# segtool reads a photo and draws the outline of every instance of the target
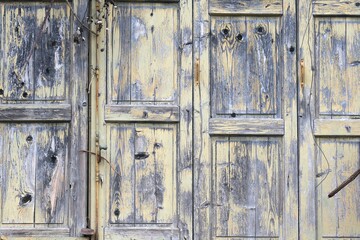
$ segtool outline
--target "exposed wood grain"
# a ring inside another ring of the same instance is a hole
[[[53,105],[55,104],[50,105],[46,105],[12,104],[0,105],[0,122],[34,122],[38,121],[47,122],[67,122],[71,121],[71,115],[72,117],[71,108],[70,104]]]
[[[129,239],[144,240],[153,239],[160,240],[175,239],[179,239],[179,229],[166,227],[157,227],[159,228],[149,227],[143,228],[135,227],[130,228],[128,227],[121,227],[117,228],[107,228],[105,231],[105,240],[114,240],[118,239],[123,240]]]
[[[360,136],[360,122],[359,120],[341,119],[315,119],[314,122],[314,134],[317,136]]]
[[[16,101],[30,101],[34,100],[41,101],[54,101],[59,100],[64,101],[68,94],[69,70],[69,35],[67,29],[69,29],[69,10],[64,3],[54,3],[50,9],[48,21],[44,24],[42,24],[45,17],[46,8],[49,7],[49,3],[41,3],[37,4],[28,2],[29,3],[8,3],[4,5],[3,14],[6,25],[2,25],[4,34],[4,40],[5,46],[3,55],[6,59],[2,75],[3,77],[0,86],[4,92],[3,96],[5,100]]]
[[[257,0],[253,1],[247,0],[210,0],[209,13],[212,14],[243,14],[241,15],[250,14],[275,14],[277,15],[282,13],[282,0]]]
[[[113,223],[135,223],[135,211],[134,206],[135,202],[134,189],[135,172],[134,163],[135,160],[134,155],[134,144],[135,130],[132,124],[128,126],[121,124],[117,125],[112,125],[109,131],[110,147],[109,151],[111,163],[120,174],[119,175],[112,171],[111,174],[110,199],[110,221]]]
[[[324,181],[317,192],[321,199],[318,204],[318,212],[319,216],[317,221],[319,230],[321,230],[318,237],[327,238],[336,238],[340,237],[353,238],[360,236],[358,231],[359,219],[359,203],[356,196],[359,189],[358,179],[339,192],[336,198],[329,199],[327,196],[328,192],[348,178],[359,165],[359,149],[360,151],[359,139],[331,139],[329,138],[320,140],[320,145],[328,158],[331,171],[328,177],[329,179]],[[328,168],[326,159],[320,153],[318,156],[318,172]],[[319,178],[319,181],[323,178]]]
[[[284,135],[284,121],[279,119],[260,119],[262,118],[250,119],[251,118],[238,120],[239,119],[229,119],[213,118],[209,120],[209,134],[216,135],[220,134],[221,135],[225,134],[226,135]]]
[[[178,83],[177,79],[178,63],[178,52],[177,45],[179,41],[176,34],[179,28],[177,20],[178,16],[175,6],[160,5],[155,3],[141,4],[129,4],[125,3],[118,6],[118,10],[113,12],[114,18],[112,28],[115,34],[120,33],[120,38],[116,35],[112,37],[114,39],[112,43],[113,47],[119,46],[120,52],[113,55],[112,68],[115,69],[111,91],[111,101],[116,102],[126,101],[137,102],[147,101],[150,102],[175,102],[178,95]],[[127,33],[121,35],[122,31],[127,31]],[[121,31],[120,27],[127,29]]]
[[[143,105],[107,105],[105,108],[105,121],[110,122],[170,122],[179,122],[179,106],[159,105],[147,105],[149,106]]]
[[[279,206],[278,194],[280,186],[279,170],[279,163],[281,163],[278,145],[274,140],[250,138],[231,138],[228,140],[223,139],[215,141],[215,151],[216,189],[217,225],[217,236],[227,237],[225,236],[253,237],[258,236],[278,238],[279,234]]]
[[[212,107],[213,115],[230,115],[232,116],[250,114],[276,114],[278,111],[276,106],[277,86],[276,80],[277,72],[275,67],[277,59],[276,57],[277,53],[276,45],[278,33],[276,19],[262,20],[250,17],[215,17],[212,21],[212,31],[214,35],[211,42],[211,65],[215,67],[211,73],[212,89],[216,101],[212,102]]]
[[[358,1],[354,0],[341,1],[337,0],[314,0],[313,3],[313,9],[314,15],[335,15],[341,16],[343,15],[356,16],[360,15],[360,5]]]

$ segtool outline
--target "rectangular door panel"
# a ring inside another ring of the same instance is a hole
[[[78,151],[87,149],[87,96],[86,92],[87,76],[87,42],[77,45],[73,40],[72,30],[77,29],[79,23],[75,23],[71,11],[84,15],[87,1],[73,1],[68,3],[64,1],[19,1],[15,2],[3,1],[0,5],[0,127],[2,134],[0,138],[0,183],[1,187],[0,232],[3,237],[46,237],[50,236],[64,238],[81,236],[80,229],[86,227],[86,197],[87,173],[86,156]],[[87,32],[82,35],[87,40]]]
[[[300,205],[300,239],[337,239],[342,238],[355,239],[360,237],[358,230],[360,216],[358,202],[353,198],[359,194],[359,182],[358,178],[332,198],[328,198],[328,194],[359,169],[360,164],[359,151],[360,105],[358,99],[360,92],[360,86],[358,77],[360,45],[358,41],[360,37],[359,28],[358,7],[356,2],[328,1],[305,1],[300,3],[300,25],[299,41],[300,45],[299,54],[301,61],[301,78],[299,95],[300,111],[299,115],[300,151]],[[308,9],[306,13],[301,10]]]

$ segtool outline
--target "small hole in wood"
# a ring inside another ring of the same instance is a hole
[[[240,41],[244,39],[243,38],[242,34],[239,33],[236,37],[236,40]]]
[[[49,74],[50,73],[50,69],[48,68],[46,68],[45,71],[46,74]]]
[[[30,135],[26,137],[26,141],[29,142],[31,142],[33,139],[34,138]]]
[[[116,216],[119,216],[120,215],[120,211],[117,207],[114,212],[115,217]]]
[[[355,6],[360,7],[360,2],[356,2],[355,5]]]
[[[19,205],[20,205],[22,206],[27,204],[31,202],[32,200],[32,195],[28,194],[25,195],[20,197],[20,201]]]
[[[50,158],[50,161],[52,164],[56,164],[57,162],[57,157],[54,153]]]
[[[56,41],[52,41],[51,45],[53,46],[51,47],[55,47],[57,44],[57,42]]]
[[[153,12],[152,13],[151,11],[150,16],[153,16]]]
[[[260,34],[265,34],[265,30],[263,26],[258,26],[256,29],[257,33]]]
[[[148,118],[148,112],[144,111],[143,114],[143,118]]]
[[[231,116],[231,117],[235,118],[233,117],[236,117],[236,113],[232,113]]]
[[[21,82],[20,85],[22,88],[25,84],[25,82]]]
[[[289,49],[289,50],[292,54],[295,50],[295,47],[291,46]]]
[[[27,92],[23,92],[22,96],[25,98],[29,97],[28,96],[28,93]]]
[[[3,95],[4,94],[4,90],[2,89],[0,89],[0,95]]]
[[[228,28],[224,28],[223,30],[222,28],[222,34],[226,37],[229,35],[230,31]]]

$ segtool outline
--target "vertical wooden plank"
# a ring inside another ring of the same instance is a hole
[[[315,28],[318,33],[317,42],[318,47],[317,52],[319,68],[317,73],[319,81],[318,86],[318,96],[319,100],[316,107],[319,112],[319,114],[323,113],[327,113],[327,114],[331,113],[331,107],[332,103],[331,99],[332,93],[331,81],[332,81],[331,71],[329,71],[329,60],[331,65],[334,65],[334,60],[331,56],[331,52],[332,46],[331,42],[332,30],[332,25],[330,19],[326,18],[320,20],[315,23],[316,28]]]
[[[210,22],[210,17],[208,13],[208,0],[194,1],[194,51],[193,55],[194,67],[194,135],[194,185],[194,240],[203,239],[211,239],[213,230],[210,222],[213,217],[211,189],[211,143],[209,133],[209,127],[208,120],[210,117],[210,106],[209,108],[210,98],[209,94],[210,92],[211,84],[208,77],[210,69],[208,60],[209,58],[209,37],[211,33],[209,24]]]
[[[80,236],[80,230],[90,225],[89,221],[87,217],[91,218],[91,215],[87,216],[87,209],[91,208],[86,204],[90,204],[92,200],[88,200],[91,196],[90,186],[88,186],[90,162],[94,158],[78,151],[90,148],[88,132],[88,126],[91,126],[93,121],[89,124],[88,114],[89,98],[88,100],[89,76],[94,76],[89,74],[89,50],[92,55],[90,48],[90,37],[88,31],[83,31],[82,36],[86,40],[76,44],[70,41],[68,45],[70,49],[68,60],[72,63],[68,73],[72,80],[67,82],[68,86],[68,96],[71,96],[72,113],[71,126],[69,130],[70,142],[69,146],[70,156],[68,164],[69,171],[69,175],[68,187],[65,186],[69,193],[69,218],[70,236]],[[89,0],[79,0],[71,2],[77,16],[86,17],[91,6]],[[72,15],[69,27],[73,31],[82,26]],[[68,7],[66,10],[68,17],[70,9]]]
[[[279,25],[279,30],[282,34],[282,39],[278,41],[279,56],[277,56],[279,63],[283,62],[283,76],[282,81],[283,83],[281,95],[283,99],[281,113],[285,123],[285,134],[281,144],[281,149],[278,154],[283,156],[280,160],[281,171],[279,168],[279,194],[280,198],[278,203],[279,209],[279,237],[285,239],[299,239],[299,184],[298,140],[298,121],[301,117],[298,118],[298,108],[297,65],[297,56],[300,52],[298,48],[297,42],[301,42],[296,39],[304,34],[304,29],[297,29],[297,17],[302,14],[301,11],[304,11],[303,5],[303,1],[283,0],[283,16]],[[280,83],[277,87],[281,89]],[[279,102],[280,96],[277,96]],[[296,14],[298,9],[299,15]]]
[[[331,49],[325,50],[331,52],[331,59],[333,60],[333,64],[327,66],[330,71],[331,77],[331,104],[332,102],[331,114],[343,114],[347,112],[347,99],[348,101],[346,86],[347,85],[345,76],[346,66],[346,23],[345,18],[336,18],[336,21],[331,21],[332,34],[331,39]]]
[[[175,94],[177,94],[177,55],[175,46],[178,41],[176,32],[178,28],[177,17],[177,11],[172,7],[161,7],[154,3],[152,7],[133,7],[131,11],[131,30],[132,34],[131,39],[131,76],[132,80],[131,87],[131,99],[134,101],[150,101],[154,102],[161,101],[174,101]]]
[[[242,138],[230,138],[230,143],[229,147],[230,153],[230,185],[229,187],[231,192],[230,201],[230,216],[229,221],[230,229],[228,236],[256,236],[256,182],[256,164],[254,164],[253,154],[256,148],[249,142]]]
[[[154,147],[155,141],[155,132],[153,128],[151,128],[139,125],[136,125],[135,132],[135,175],[136,173],[135,180],[135,223],[156,223],[157,219],[156,197],[155,192],[156,188],[155,181],[155,164],[156,164],[154,155],[152,153]]]
[[[360,95],[360,85],[358,79],[358,74],[360,70],[360,20],[352,20],[351,18],[347,18],[346,27],[346,61],[347,67],[345,77],[346,75],[347,102],[347,113],[350,115],[360,114],[360,104],[357,97]]]
[[[4,168],[2,173],[3,177],[2,194],[2,223],[34,223],[34,208],[36,199],[35,178],[36,159],[37,153],[36,129],[32,126],[22,126],[18,124],[7,124],[3,129],[7,133],[4,137],[3,145],[1,145]]]
[[[345,236],[360,237],[359,229],[360,221],[359,217],[360,211],[360,204],[357,195],[360,189],[359,186],[359,180],[358,180],[352,184],[342,191],[338,197],[337,216],[336,222],[338,223],[336,231],[338,237]],[[360,163],[359,157],[360,149],[360,145],[358,139],[357,142],[346,139],[342,140],[338,139],[336,146],[337,152],[336,151],[337,165],[336,173],[337,181],[337,185],[341,184],[344,181],[355,171],[359,169]]]
[[[4,41],[5,45],[4,52],[4,58],[6,58],[6,62],[4,64],[3,82],[4,98],[18,100],[23,100],[32,99],[33,95],[33,76],[34,72],[33,63],[33,55],[30,54],[32,50],[37,30],[36,15],[36,6],[34,3],[30,4],[16,3],[18,4],[6,4],[4,8]]]
[[[113,10],[113,15],[111,29],[111,36],[110,49],[114,49],[111,55],[112,61],[109,63],[112,70],[110,74],[111,74],[112,78],[108,79],[110,96],[111,97],[110,101],[129,101],[131,98],[130,92],[131,86],[131,81],[130,68],[132,60],[130,56],[131,46],[131,9],[129,5],[122,5]]]
[[[111,170],[110,187],[110,222],[115,223],[135,223],[135,212],[134,205],[135,207],[134,184],[135,177],[134,160],[134,131],[133,124],[127,126],[123,124],[110,126],[109,140],[110,146],[110,160],[116,171]]]
[[[279,189],[278,166],[280,160],[280,156],[278,146],[274,142],[269,139],[256,142],[256,156],[254,156],[254,160],[256,160],[256,190],[258,188],[256,202],[256,236],[270,236],[275,237],[279,235],[278,208],[279,201],[278,196]]]
[[[322,182],[317,189],[317,193],[319,197],[319,201],[317,203],[317,212],[318,216],[317,223],[318,234],[318,238],[322,238],[324,234],[324,230],[326,230],[326,235],[331,236],[337,236],[336,231],[337,233],[337,211],[338,199],[328,199],[328,193],[337,187],[340,183],[337,182],[338,178],[336,177],[337,173],[336,169],[338,164],[337,157],[337,146],[336,142],[332,140],[325,139],[319,141],[320,146],[324,153],[326,153],[326,156],[322,155],[322,153],[318,151],[317,158],[318,162],[317,173],[318,178],[317,179],[316,186],[323,180],[324,176],[322,173],[325,172],[328,167],[334,170],[334,172],[329,173],[328,179],[330,180]],[[327,165],[327,161],[329,161],[330,166]]]
[[[176,157],[176,142],[175,133],[172,127],[168,125],[162,126],[164,127],[155,128],[155,139],[154,143],[152,147],[152,154],[154,155],[155,165],[155,196],[156,202],[154,207],[156,212],[156,216],[155,221],[158,223],[172,223],[175,211],[175,201],[174,196],[176,196],[176,177],[175,170],[174,166]]]
[[[229,224],[231,224],[230,214],[233,209],[231,209],[230,200],[230,168],[229,155],[230,151],[229,146],[229,138],[225,138],[221,140],[214,140],[213,150],[213,154],[215,169],[214,175],[216,176],[215,186],[216,192],[216,230],[217,236],[228,236],[232,230]]]
[[[39,5],[36,12],[38,30],[33,34],[40,39],[37,39],[37,47],[34,53],[34,63],[35,69],[33,78],[35,88],[34,99],[39,100],[63,100],[66,96],[66,90],[68,78],[66,78],[70,59],[68,53],[69,45],[69,19],[68,21],[69,11],[65,4],[60,4],[54,3],[53,5],[43,4]],[[43,27],[42,30],[41,27],[46,16],[47,8],[51,8],[48,18]]]
[[[54,125],[47,125],[45,126],[37,126],[36,129],[37,134],[36,138],[37,144],[37,155],[33,157],[36,159],[36,177],[35,181],[36,187],[35,218],[35,223],[64,223],[68,202],[65,196],[65,185],[67,185],[67,181],[65,173],[65,167],[68,162],[67,158],[68,154],[68,137],[67,130],[64,126]]]

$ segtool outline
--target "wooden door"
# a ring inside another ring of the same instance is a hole
[[[356,1],[318,1],[299,1],[299,62],[300,68],[299,101],[300,191],[300,239],[355,239],[360,238],[360,203],[359,199],[360,187],[360,179],[356,180],[332,198],[328,199],[328,194],[360,167],[360,82],[359,78],[360,64],[360,3]]]
[[[92,208],[93,224],[98,226],[99,239],[192,239],[192,78],[192,1],[163,0],[161,1],[136,1],[116,2],[110,5],[106,13],[106,26],[101,31],[96,43],[98,54],[98,82],[94,81],[93,88],[97,93],[93,100],[99,107],[93,109],[94,129],[98,129],[93,135],[93,139],[99,139],[92,144],[95,152],[98,144],[98,152],[110,162],[104,160],[99,163],[99,176],[93,171],[92,179],[101,178],[99,192],[92,195]],[[93,218],[98,215],[98,223]],[[94,201],[98,194],[98,202]],[[95,170],[97,164],[93,161]],[[96,204],[99,209],[96,214]]]
[[[296,47],[296,2],[291,0],[252,1],[242,0],[237,1],[201,0],[195,2],[195,21],[194,75],[195,79],[194,94],[194,213],[194,239],[298,239],[298,214],[297,127]]]
[[[86,14],[87,1],[76,0],[69,3],[65,1],[0,1],[0,150],[0,233],[1,239],[9,239],[17,237],[28,237],[32,239],[43,236],[48,239],[80,236],[80,229],[86,226],[86,183],[87,179],[86,156],[78,151],[87,148],[87,98],[86,94],[87,72],[87,42],[75,43],[73,37],[74,30],[79,27],[71,13],[72,8],[80,17]],[[82,33],[85,40],[87,33]]]

